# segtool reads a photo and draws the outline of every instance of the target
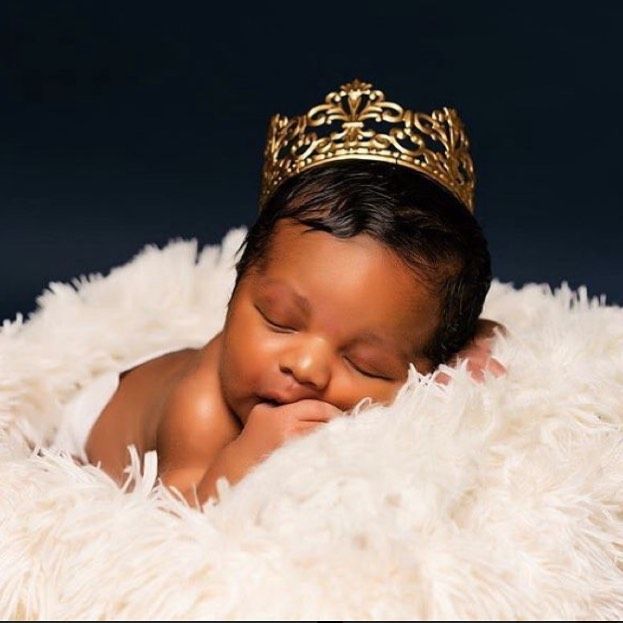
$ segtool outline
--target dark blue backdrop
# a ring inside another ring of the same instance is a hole
[[[273,113],[301,114],[341,84],[358,77],[383,90],[389,99],[424,112],[446,105],[457,108],[469,131],[477,175],[476,213],[489,239],[495,277],[519,286],[527,282],[548,282],[555,288],[565,279],[573,289],[586,284],[590,295],[606,294],[608,303],[623,303],[622,177],[620,172],[622,87],[620,78],[622,3],[581,5],[537,3],[408,2],[408,9],[376,3],[352,5],[306,5],[259,6],[252,10],[203,2],[3,1],[0,12],[0,319],[34,310],[36,297],[48,283],[109,269],[129,260],[147,243],[165,244],[171,237],[197,238],[201,244],[218,242],[231,227],[251,224],[256,215],[262,152],[268,120]]]

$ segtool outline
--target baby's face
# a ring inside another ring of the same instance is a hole
[[[406,380],[410,361],[423,373],[431,372],[432,365],[420,355],[423,346],[435,331],[439,316],[438,303],[394,254],[366,234],[342,240],[322,231],[305,231],[307,227],[291,220],[279,220],[276,225],[269,260],[263,272],[251,269],[240,282],[230,302],[224,328],[219,372],[223,396],[229,406],[245,424],[252,407],[270,395],[289,403],[308,398],[329,402],[342,410],[350,409],[367,396],[378,402],[389,404]]]

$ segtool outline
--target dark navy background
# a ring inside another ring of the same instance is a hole
[[[495,277],[518,287],[527,282],[588,286],[589,296],[605,294],[608,303],[623,304],[623,212],[621,163],[623,90],[621,79],[623,3],[570,3],[408,2],[400,10],[395,4],[311,5],[282,4],[246,9],[235,3],[218,6],[205,2],[16,1],[0,4],[0,319],[34,310],[36,298],[50,281],[63,281],[125,263],[150,242],[162,246],[173,237],[197,238],[201,245],[218,243],[231,227],[251,224],[256,216],[262,154],[268,121],[272,114],[300,115],[342,84],[357,77],[384,91],[388,99],[423,112],[446,105],[456,108],[468,128],[477,175],[476,213],[489,240]]]

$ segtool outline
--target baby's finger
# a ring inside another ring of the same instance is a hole
[[[343,411],[342,411],[330,403],[318,400],[308,399],[304,399],[295,404],[300,405],[301,411],[299,419],[302,421],[321,422],[327,422],[343,414]]]
[[[472,360],[468,361],[467,368],[473,379],[479,382],[485,382],[484,370],[488,370],[492,372],[494,376],[498,377],[505,373],[506,369],[500,362],[493,358],[490,357],[486,359]]]
[[[443,372],[436,372],[433,377],[433,380],[438,383],[443,385],[447,385],[450,382],[451,378],[450,376]]]
[[[316,429],[326,423],[325,422],[319,421],[301,421],[295,430],[293,434],[296,435],[303,435],[308,433]]]
[[[488,363],[487,368],[497,377],[502,375],[506,373],[506,369],[504,365],[502,365],[499,361],[494,358],[491,358]]]

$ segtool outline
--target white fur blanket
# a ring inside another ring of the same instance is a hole
[[[197,241],[173,240],[162,250],[151,244],[124,266],[66,284],[54,283],[38,298],[39,311],[27,320],[5,321],[0,336],[0,616],[4,619],[317,619],[620,619],[623,615],[623,310],[569,289],[530,284],[518,290],[494,280],[482,315],[505,323],[510,335],[495,342],[494,354],[509,370],[505,376],[475,383],[465,368],[443,369],[454,378],[447,387],[412,372],[393,405],[367,407],[282,447],[235,487],[223,486],[219,505],[205,505],[203,513],[190,509],[156,482],[155,452],[132,472],[141,486],[126,494],[95,466],[79,467],[63,454],[30,452],[24,436],[44,444],[58,423],[61,409],[80,385],[114,364],[162,347],[200,346],[221,329],[234,279],[234,255],[247,229],[232,229],[219,245],[207,246],[197,255]]]

